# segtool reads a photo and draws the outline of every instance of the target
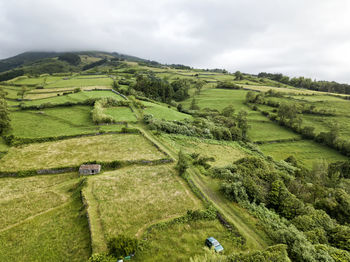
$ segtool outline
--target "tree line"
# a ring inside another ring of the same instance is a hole
[[[346,94],[350,94],[350,85],[338,83],[334,81],[320,81],[312,80],[311,78],[299,77],[295,77],[291,78],[280,73],[270,73],[262,72],[258,74],[259,79],[260,78],[266,78],[288,85],[290,85],[297,88],[302,88],[317,91],[337,93]]]

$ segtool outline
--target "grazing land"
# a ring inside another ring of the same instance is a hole
[[[110,162],[116,160],[157,160],[165,157],[165,155],[157,150],[150,142],[140,135],[130,134],[118,134],[116,135],[104,135],[76,138],[53,142],[38,143],[19,147],[12,147],[9,151],[0,161],[0,171],[11,171],[39,169],[73,166],[77,166],[85,162],[98,161]]]
[[[0,261],[7,261],[86,261],[91,251],[90,238],[87,222],[82,211],[82,204],[79,194],[76,190],[80,180],[76,174],[62,174],[58,175],[54,175],[23,178],[4,178],[0,180],[1,187],[0,192],[1,199],[0,204],[0,219],[1,223],[0,232]]]
[[[238,261],[254,261],[257,253],[261,261],[269,258],[290,257],[282,261],[338,261],[350,261],[349,234],[349,210],[350,102],[349,95],[296,88],[295,81],[277,80],[283,76],[264,73],[257,76],[218,69],[210,70],[195,69],[181,65],[168,65],[114,53],[95,52],[72,53],[59,57],[49,58],[0,74],[3,80],[0,84],[0,173],[0,261],[87,261],[93,254],[111,251],[110,238],[128,238],[138,245],[133,261],[185,261],[208,254],[204,242],[207,237],[214,236],[223,245],[224,251],[219,257],[226,262],[231,255]],[[78,172],[68,173],[64,167],[79,167],[82,163],[102,163],[101,173],[94,175],[79,176]],[[60,174],[36,175],[54,171],[49,169],[59,169]],[[60,68],[59,72],[51,72],[54,67]],[[71,59],[79,62],[71,65]]]
[[[168,220],[184,215],[188,209],[201,209],[202,205],[185,184],[174,172],[172,166],[166,165],[161,166],[148,166],[128,167],[118,170],[104,173],[103,175],[89,178],[87,187],[84,191],[91,210],[97,209],[98,217],[92,217],[92,221],[93,233],[96,227],[101,227],[103,236],[95,236],[94,240],[104,241],[113,235],[123,234],[131,237],[135,236],[139,239],[148,227],[161,221]],[[98,249],[105,247],[106,243],[93,243],[93,246]]]

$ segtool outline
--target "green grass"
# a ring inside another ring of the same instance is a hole
[[[266,118],[266,120],[264,121],[250,121],[249,123],[250,127],[248,131],[248,136],[251,140],[255,142],[260,141],[272,141],[288,139],[301,139],[301,136],[286,128],[282,127]]]
[[[83,101],[89,98],[95,98],[112,97],[117,100],[124,100],[118,95],[117,95],[110,91],[83,91],[77,93],[59,96],[42,99],[39,99],[25,102],[25,105],[40,105],[44,103],[61,104],[67,102],[76,102]]]
[[[150,142],[140,135],[130,134],[122,134],[118,135],[101,135],[97,136],[76,138],[52,142],[40,143],[17,147],[10,148],[8,152],[0,161],[0,171],[11,171],[35,169],[40,169],[70,166],[76,166],[88,161],[102,161],[125,160],[154,160],[164,158],[164,154],[158,151]]]
[[[23,178],[4,178],[0,179],[0,194],[1,198],[0,205],[0,261],[86,261],[89,256],[91,251],[89,230],[86,217],[82,211],[82,205],[79,192],[76,192],[76,186],[79,181],[76,174],[62,174],[60,175],[53,175]]]
[[[347,158],[336,151],[325,146],[319,144],[315,142],[307,140],[290,142],[278,143],[269,143],[261,145],[260,148],[263,153],[272,156],[276,160],[283,160],[292,155],[299,161],[308,168],[312,168],[313,163],[321,160],[325,160],[329,163],[335,161],[346,160]]]
[[[248,91],[246,90],[235,90],[217,89],[206,89],[202,91],[200,95],[196,96],[195,97],[198,105],[201,109],[206,108],[216,109],[220,111],[227,106],[232,105],[237,112],[242,109],[247,111],[251,111],[243,102],[245,101],[245,97]],[[189,98],[183,103],[186,108],[190,108],[189,107],[193,98]]]
[[[184,152],[189,154],[194,153],[198,153],[202,156],[209,157],[214,157],[215,162],[208,162],[215,166],[224,166],[230,164],[235,161],[245,156],[249,153],[236,142],[227,142],[214,140],[204,139],[200,139],[186,136],[178,135],[169,135],[163,134],[157,138],[174,150],[178,151],[183,150]]]
[[[189,261],[189,258],[203,253],[203,249],[207,248],[204,243],[206,238],[212,236],[216,238],[224,248],[224,254],[230,254],[238,249],[234,242],[234,236],[230,233],[221,225],[219,221],[215,220],[213,221],[195,221],[183,224],[177,224],[161,229],[154,229],[143,237],[147,240],[143,241],[146,247],[145,250],[137,254],[136,261]]]
[[[165,105],[161,105],[153,103],[143,101],[142,103],[147,107],[143,110],[144,114],[152,114],[155,118],[167,120],[182,120],[192,118],[191,116],[180,112],[172,108],[169,108]]]
[[[132,166],[88,178],[88,187],[83,190],[89,204],[89,214],[92,214],[93,247],[95,252],[105,249],[105,240],[118,234],[124,234],[133,237],[141,237],[146,229],[153,224],[184,215],[188,209],[195,209],[202,208],[201,204],[182,180],[175,173],[172,165],[164,165],[160,166]]]
[[[11,120],[12,134],[18,137],[36,138],[43,137],[48,137],[66,135],[73,135],[96,132],[98,129],[93,123],[90,116],[91,107],[85,106],[75,106],[73,107],[64,107],[45,109],[38,111],[13,111],[10,115]]]
[[[48,85],[44,87],[48,88],[67,87],[75,87],[96,86],[111,86],[113,80],[105,75],[95,76],[80,76],[68,79],[69,80],[62,80],[48,84]],[[101,78],[96,78],[99,77]]]
[[[131,110],[129,107],[112,107],[104,109],[104,113],[113,117],[113,119],[117,122],[124,122],[122,121],[131,122],[136,122],[137,120],[136,116],[135,115]]]

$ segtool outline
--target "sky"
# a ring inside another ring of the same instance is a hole
[[[113,51],[170,64],[183,64],[199,68],[224,68],[232,72],[239,70],[243,72],[255,74],[262,72],[281,73],[291,76],[304,76],[319,80],[333,80],[350,84],[350,0],[157,0],[0,0],[0,60],[27,51],[81,51],[90,50]]]

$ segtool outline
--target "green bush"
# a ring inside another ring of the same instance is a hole
[[[119,235],[117,236],[112,238],[108,240],[107,246],[109,251],[109,254],[117,258],[128,256],[136,253],[138,246],[138,240],[133,238],[128,237],[123,235]]]

